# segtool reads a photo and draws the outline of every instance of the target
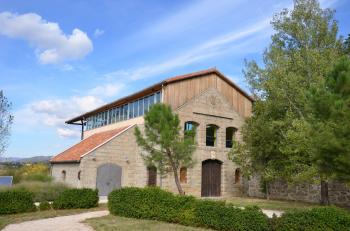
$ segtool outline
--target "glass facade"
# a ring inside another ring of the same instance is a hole
[[[110,109],[100,113],[98,113],[92,116],[88,117],[86,121],[85,130],[89,130],[107,125],[134,118],[145,115],[151,105],[161,102],[161,93],[160,91],[150,95],[146,96],[129,103],[116,108]]]

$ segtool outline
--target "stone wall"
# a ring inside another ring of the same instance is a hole
[[[321,190],[320,185],[310,184],[298,184],[293,186],[289,185],[285,182],[281,181],[277,181],[270,184],[270,198],[273,199],[300,201],[306,202],[319,203],[321,198],[320,194]],[[346,184],[331,182],[329,185],[329,195],[330,203],[339,205],[344,206],[350,206],[350,188]],[[259,181],[259,177],[255,176],[248,181],[244,181],[247,186],[248,187],[244,187],[244,192],[247,196],[264,198],[266,194],[261,192],[261,186]]]
[[[79,163],[54,163],[56,164],[52,164],[51,170],[51,174],[55,181],[62,182],[70,186],[75,187],[80,187],[80,181],[78,178],[78,173],[80,169],[79,167]],[[66,171],[65,178],[64,180],[62,171]]]

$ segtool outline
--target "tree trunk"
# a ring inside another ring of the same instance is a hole
[[[328,182],[324,180],[321,180],[321,204],[324,205],[328,205],[330,204],[329,200],[328,189]]]
[[[171,164],[172,170],[173,168],[174,178],[179,194],[182,195],[184,195],[184,192],[180,183],[180,182],[178,174],[178,168],[176,168],[175,164],[171,155],[171,152],[169,151],[167,151],[167,154]]]
[[[265,183],[266,193],[266,199],[269,200],[270,198],[269,184],[268,182]]]
[[[173,168],[175,182],[180,195],[184,195],[184,192],[180,183],[179,177],[178,174],[177,169]]]

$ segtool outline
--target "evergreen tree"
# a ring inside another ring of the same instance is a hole
[[[268,183],[277,179],[282,179],[292,183],[303,182],[307,181],[312,182],[320,178],[320,173],[314,161],[315,151],[309,139],[313,134],[313,127],[309,117],[313,111],[310,101],[310,89],[317,89],[324,84],[326,75],[330,72],[334,64],[344,52],[343,43],[337,36],[338,26],[333,17],[334,13],[331,9],[321,9],[317,0],[295,0],[294,9],[290,11],[286,9],[275,15],[271,23],[275,31],[270,45],[263,55],[264,66],[260,67],[255,61],[247,62],[244,74],[256,99],[252,117],[248,119],[242,131],[244,144],[237,144],[230,155],[234,161],[247,167],[245,174],[259,171],[266,186],[268,196]]]
[[[160,171],[161,177],[165,174],[172,172],[174,177],[175,183],[180,195],[184,194],[179,178],[179,169],[182,167],[191,167],[194,162],[192,157],[195,150],[194,131],[188,131],[183,135],[178,115],[172,112],[171,107],[163,104],[156,104],[151,107],[144,117],[145,122],[144,127],[144,136],[138,127],[134,130],[138,145],[145,151],[142,156],[147,166],[154,166]]]
[[[350,108],[350,59],[344,56],[335,66],[333,70],[327,77],[324,86],[312,91],[311,98],[314,110],[313,117],[309,122],[312,123],[313,135],[308,139],[312,144],[314,156],[314,161],[320,174],[323,179],[333,179],[345,182],[350,182]],[[323,192],[327,198],[328,191],[326,186]],[[326,197],[324,203],[330,203]],[[326,180],[323,184],[327,184]]]

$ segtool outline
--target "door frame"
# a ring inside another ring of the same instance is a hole
[[[217,159],[205,159],[207,160],[203,160],[201,164],[201,197],[219,197],[221,196],[222,178],[222,166],[223,162]],[[218,178],[219,182],[219,185],[217,189],[218,191],[218,195],[213,195],[212,193],[212,189],[211,187],[214,187],[214,185],[212,181],[214,180],[211,174],[215,171],[213,168],[209,169],[210,172],[209,175],[210,178],[207,187],[209,187],[211,188],[206,189],[209,191],[207,196],[204,187],[203,181],[204,173],[203,175],[204,168],[202,167],[206,164],[210,164],[208,163],[215,163],[219,165],[219,169],[220,169]]]
[[[117,167],[115,168],[120,169],[120,189],[122,186],[123,170],[122,166],[118,165],[119,164],[109,163],[105,163],[100,165],[96,168],[96,189],[98,189],[98,183],[99,169],[104,167],[108,166]],[[99,196],[109,196],[107,195],[100,195],[100,191],[98,192]]]

